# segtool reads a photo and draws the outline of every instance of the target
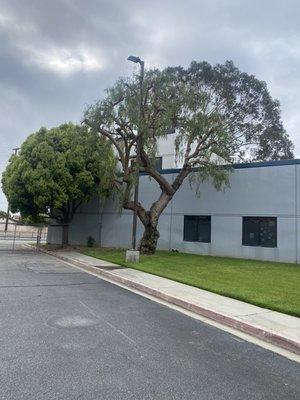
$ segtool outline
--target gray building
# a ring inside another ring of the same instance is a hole
[[[234,165],[234,170],[230,177],[230,187],[218,192],[209,182],[201,184],[200,197],[196,195],[195,191],[186,180],[160,218],[159,227],[160,237],[157,248],[166,250],[175,249],[182,252],[277,261],[298,262],[300,254],[299,212],[300,208],[300,159]],[[132,212],[124,210],[120,211],[117,199],[110,198],[103,202],[96,198],[91,202],[81,207],[75,216],[70,228],[70,244],[86,244],[88,236],[92,236],[100,246],[130,248],[132,220]],[[143,174],[140,178],[140,200],[147,209],[159,194],[159,188],[156,182]],[[48,243],[60,243],[61,235],[61,226],[49,227],[48,236]],[[161,171],[168,180],[172,181],[178,172],[175,168]],[[142,231],[142,224],[137,229],[140,238]]]

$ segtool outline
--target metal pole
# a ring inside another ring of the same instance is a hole
[[[7,211],[5,222],[5,231],[6,233],[8,229],[9,215],[10,209],[8,204]]]
[[[140,60],[140,65],[141,69],[140,76],[140,100],[139,121],[139,125],[137,141],[136,146],[136,181],[134,195],[134,212],[133,217],[132,240],[132,249],[136,251],[136,242],[137,220],[138,201],[139,189],[139,180],[140,158],[141,141],[142,131],[143,109],[143,91],[144,69],[144,61]]]
[[[38,228],[36,242],[36,251],[38,252],[40,250],[40,246],[42,233],[42,228]]]
[[[14,253],[15,245],[16,233],[17,223],[15,223],[15,227],[14,232],[13,243],[12,250]]]

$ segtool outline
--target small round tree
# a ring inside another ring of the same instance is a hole
[[[18,155],[13,155],[10,159],[2,178],[2,187],[10,205],[11,210],[15,212],[19,211],[23,217],[29,217],[37,222],[43,214],[63,225],[62,245],[68,244],[68,227],[76,211],[80,205],[87,202],[95,195],[108,196],[113,186],[115,165],[116,161],[109,142],[93,133],[86,127],[75,125],[70,122],[49,130],[43,127],[37,132],[30,135],[22,145]]]

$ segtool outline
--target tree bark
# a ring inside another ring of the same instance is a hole
[[[144,225],[145,229],[139,245],[139,249],[142,254],[154,254],[156,250],[158,240],[160,236],[158,229],[157,231],[157,226],[150,223],[146,225]]]
[[[139,245],[139,249],[142,254],[154,254],[156,250],[158,240],[160,236],[158,229],[157,229],[159,218],[162,213],[169,203],[173,196],[167,193],[162,192],[158,200],[153,203],[150,209],[146,214],[147,218],[145,219],[141,219],[145,229]]]
[[[69,234],[69,225],[67,224],[63,224],[62,227],[62,246],[68,246],[69,242],[69,236],[68,238]]]

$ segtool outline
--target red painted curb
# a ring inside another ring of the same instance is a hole
[[[102,270],[96,267],[89,266],[81,262],[62,256],[40,248],[41,252],[42,252],[68,262],[84,269],[88,271],[107,278],[117,283],[119,283],[153,296],[170,303],[195,313],[213,320],[226,326],[234,328],[238,330],[256,337],[274,345],[281,347],[294,353],[300,355],[300,342],[295,341],[273,332],[265,330],[265,329],[248,323],[238,319],[214,311],[189,302],[165,293],[142,284],[120,276],[108,271]]]

